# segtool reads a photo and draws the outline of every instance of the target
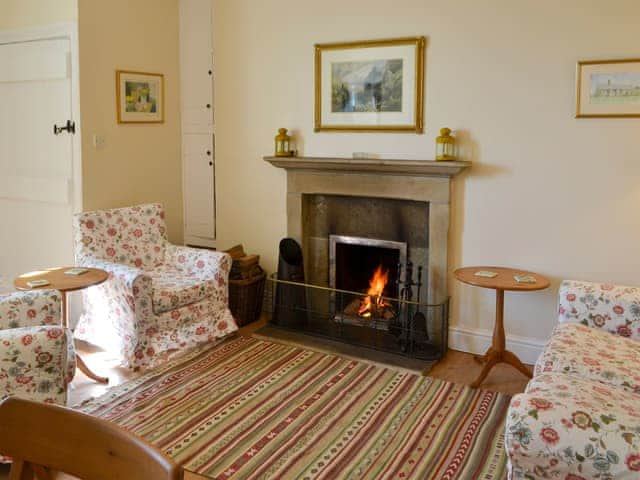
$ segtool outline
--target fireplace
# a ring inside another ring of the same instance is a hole
[[[296,332],[325,336],[354,344],[426,359],[436,358],[444,352],[443,325],[446,321],[448,305],[446,301],[427,306],[429,278],[430,203],[404,199],[309,193],[302,195],[302,212],[303,230],[301,248],[304,261],[305,281],[301,285],[279,284],[275,277],[276,289],[273,323]]]
[[[304,289],[304,305],[275,305],[274,310],[290,308],[296,315],[275,315],[278,326],[306,333],[326,336],[346,342],[428,359],[439,358],[446,349],[448,328],[447,253],[450,210],[451,178],[469,166],[469,162],[438,162],[422,160],[324,158],[286,158],[264,157],[269,163],[287,170],[287,235],[300,243],[304,260],[305,281],[296,288]],[[272,277],[271,286],[276,289],[280,280]]]
[[[406,264],[407,243],[402,242],[341,235],[329,235],[329,284],[331,288],[351,292],[361,292],[367,296],[357,296],[353,295],[342,312],[337,312],[336,318],[357,325],[373,325],[388,329],[388,324],[395,316],[394,306],[385,298],[399,299],[400,289],[400,274],[402,266]]]

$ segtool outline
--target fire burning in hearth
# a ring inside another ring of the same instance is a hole
[[[358,315],[365,318],[370,318],[372,315],[377,316],[383,316],[385,309],[390,309],[391,305],[383,299],[383,293],[389,277],[389,271],[383,269],[382,265],[379,265],[369,281],[369,288],[366,296],[362,298],[358,311]]]

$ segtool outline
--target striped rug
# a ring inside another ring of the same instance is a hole
[[[240,337],[211,349],[201,350],[135,380],[114,388],[106,394],[79,407],[82,411],[114,422],[138,434],[166,452],[188,470],[214,479],[505,479],[506,473],[502,431],[509,397],[492,392],[476,390],[439,380],[383,368],[357,361],[248,337]]]

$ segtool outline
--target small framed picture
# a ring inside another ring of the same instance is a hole
[[[160,74],[119,70],[116,73],[117,111],[117,117],[118,123],[164,123],[164,76]]]
[[[617,60],[581,61],[577,66],[576,104],[576,118],[617,117],[640,117],[640,59],[625,59]]]
[[[315,45],[315,131],[378,131],[395,132],[402,131],[423,133],[423,106],[425,37],[404,38]]]

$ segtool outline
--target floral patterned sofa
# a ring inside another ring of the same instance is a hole
[[[74,375],[76,366],[72,332],[60,326],[61,299],[58,292],[49,290],[30,292],[17,292],[0,294],[0,400],[8,396],[13,395],[36,401],[66,405],[68,387]]]
[[[97,345],[117,355],[124,365],[136,369],[152,367],[191,348],[224,337],[238,329],[228,307],[228,277],[232,259],[225,253],[173,245],[167,241],[163,207],[157,203],[131,207],[82,213],[74,217],[74,238],[76,263],[81,266],[102,268],[110,273],[109,279],[101,285],[83,291],[84,311],[75,330],[75,337]]]
[[[506,425],[506,447],[510,465],[510,478],[521,480],[553,479],[568,480],[601,479],[640,479],[640,288],[608,285],[565,280],[561,286],[559,296],[559,322],[535,367],[534,376],[523,394],[514,396],[511,402]]]

